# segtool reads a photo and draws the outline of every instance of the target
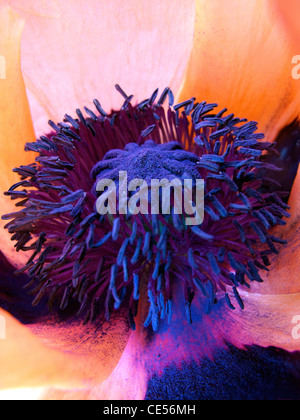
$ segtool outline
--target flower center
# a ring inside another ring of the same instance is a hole
[[[270,227],[286,223],[281,219],[288,214],[280,193],[262,191],[261,169],[276,171],[276,166],[262,160],[264,150],[274,152],[274,145],[262,141],[264,136],[256,131],[257,125],[225,114],[226,110],[211,114],[217,104],[196,103],[195,97],[175,106],[172,92],[166,88],[157,102],[157,90],[150,98],[135,106],[131,105],[131,99],[118,87],[124,98],[124,104],[120,110],[107,115],[98,101],[94,101],[98,115],[86,108],[88,119],[77,109],[77,118],[66,115],[64,121],[58,124],[50,122],[52,132],[25,147],[38,153],[35,164],[14,169],[22,179],[5,193],[18,201],[19,212],[4,216],[8,222],[6,226],[16,243],[17,251],[33,251],[24,269],[31,278],[36,296],[33,303],[38,304],[46,295],[49,306],[58,304],[60,311],[75,302],[78,315],[85,311],[88,320],[107,318],[122,306],[128,306],[128,318],[132,329],[139,304],[148,305],[148,315],[144,324],[158,330],[160,318],[172,318],[172,289],[175,282],[181,282],[186,304],[183,310],[191,323],[191,304],[194,299],[206,299],[208,313],[219,299],[224,299],[233,311],[237,305],[245,308],[238,291],[240,287],[250,288],[251,282],[262,282],[259,270],[268,270],[270,253],[278,253],[276,245],[286,242],[269,234]],[[101,196],[97,187],[100,180],[109,179],[119,186],[120,172],[126,171],[128,183],[139,177],[148,183],[153,179],[180,180],[203,180],[205,185],[202,224],[186,225],[184,214],[175,211],[175,199],[172,200],[170,214],[134,212],[119,214],[99,214],[96,208],[97,197]],[[148,301],[144,302],[140,295],[142,281],[147,285]],[[166,113],[162,104],[169,98],[169,106]]]

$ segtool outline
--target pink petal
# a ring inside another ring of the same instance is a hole
[[[180,85],[192,45],[194,17],[194,0],[173,0],[170,8],[170,2],[150,2],[146,0],[130,0],[125,2],[120,0],[106,1],[92,0],[88,2],[67,0],[62,2],[52,1],[44,2],[12,0],[8,2],[19,12],[26,22],[22,45],[22,67],[29,96],[37,135],[47,129],[46,122],[49,118],[60,121],[66,113],[74,114],[76,107],[91,106],[93,98],[98,98],[103,106],[108,110],[121,105],[122,99],[114,89],[114,84],[119,83],[128,94],[134,94],[137,101],[145,99],[158,87],[162,89],[168,85],[176,91]]]

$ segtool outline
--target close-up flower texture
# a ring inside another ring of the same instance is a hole
[[[0,304],[0,400],[300,400],[300,306],[299,251],[300,67],[299,2],[295,0],[108,0],[48,0],[0,0],[0,159],[1,163]],[[149,186],[153,180],[190,185],[179,196],[169,190],[169,211],[155,211],[165,207],[164,188],[159,189],[156,198],[141,186],[129,187],[138,180]],[[108,189],[98,187],[109,180],[115,185],[115,202],[124,204],[124,185],[130,192],[126,200],[127,212],[99,212],[100,201],[107,211],[113,201]],[[193,190],[200,179],[204,188],[200,210],[195,204],[199,197]],[[201,223],[186,223],[193,217],[186,204],[202,214]],[[143,200],[147,200],[149,212],[142,211]],[[185,205],[185,211],[178,212],[178,201]]]

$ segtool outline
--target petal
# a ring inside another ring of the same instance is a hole
[[[294,54],[289,39],[282,26],[278,22],[278,16],[272,1],[258,0],[235,0],[231,2],[229,8],[226,0],[213,1],[197,0],[195,27],[194,44],[185,79],[181,91],[179,100],[196,96],[199,101],[217,102],[221,108],[226,107],[240,118],[245,118],[259,122],[260,128],[272,140],[281,128],[295,119],[299,114],[299,106],[300,94],[298,82],[291,77],[292,66],[291,61]]]
[[[56,386],[70,389],[82,387],[103,381],[111,372],[116,362],[114,358],[120,345],[116,334],[114,345],[109,350],[108,341],[102,340],[102,344],[91,351],[91,342],[87,333],[83,334],[81,326],[73,324],[72,333],[64,326],[56,329],[60,331],[52,331],[50,326],[44,338],[44,343],[26,327],[20,323],[7,312],[0,309],[1,342],[0,353],[0,389],[31,387]],[[63,352],[54,349],[58,343],[58,335],[61,341],[68,340],[70,345],[65,347]],[[77,335],[77,344],[72,349],[71,340],[71,334]],[[85,341],[85,346],[79,345]],[[90,352],[90,358],[86,355]]]
[[[0,198],[1,214],[9,213],[15,210],[14,204],[3,196],[3,192],[7,190],[10,186],[19,181],[18,175],[12,172],[13,168],[22,164],[26,164],[34,160],[34,156],[30,153],[24,153],[24,146],[27,141],[33,141],[35,137],[32,124],[31,116],[20,66],[20,46],[21,36],[24,24],[12,9],[0,2],[0,49],[4,71],[3,77],[0,81],[0,95],[1,99],[0,108],[0,164],[2,169],[0,181]],[[7,231],[3,232],[3,227],[4,223],[1,219],[0,224],[1,231],[0,240],[0,249],[5,249],[8,255],[14,259],[10,237]]]
[[[0,301],[0,389],[27,387],[34,387],[57,386],[70,389],[98,385],[109,376],[117,364],[122,354],[128,339],[127,313],[113,316],[110,323],[89,324],[85,325],[80,319],[75,319],[66,315],[49,313],[45,304],[34,308],[29,304],[32,300],[24,290],[24,284],[28,282],[29,278],[15,278],[13,274],[13,268],[0,253],[1,284]]]
[[[295,47],[299,48],[300,42],[300,30],[299,21],[300,9],[300,5],[298,0],[274,0],[277,6],[281,17],[282,18],[288,32],[293,38],[293,40],[295,43]],[[295,53],[300,52],[295,50]]]
[[[73,381],[73,385],[78,384],[79,375],[74,372],[72,368],[72,363],[65,364],[66,357],[52,350],[48,349],[43,345],[39,341],[27,328],[23,326],[4,310],[0,309],[0,315],[2,323],[2,333],[5,332],[5,339],[2,335],[0,354],[1,363],[0,366],[0,388],[5,389],[19,387],[31,387],[42,386],[48,384],[68,384]]]
[[[30,98],[35,125],[38,135],[46,129],[46,121],[50,118],[59,122],[66,112],[72,115],[77,107],[89,106],[96,96],[107,110],[119,106],[123,99],[114,89],[114,84],[119,83],[128,94],[136,93],[136,100],[141,100],[151,94],[156,87],[163,88],[168,84],[176,91],[180,84],[192,46],[195,7],[194,0],[187,0],[183,3],[179,0],[174,0],[170,9],[168,2],[150,2],[146,0],[130,0],[125,3],[121,0],[105,1],[92,0],[87,3],[80,1],[68,1],[61,2],[53,1],[43,2],[12,0],[8,2],[25,18],[26,23],[22,45],[22,64],[26,85],[30,93]]]
[[[39,341],[29,330],[17,321],[8,313],[0,308],[0,313],[2,324],[2,329],[5,325],[5,340],[2,335],[1,350],[0,354],[1,362],[1,373],[0,388],[31,387],[40,386],[48,384],[69,384],[73,382],[73,386],[79,384],[78,379],[81,377],[74,370],[75,359],[71,364],[67,363],[67,357],[52,350],[45,347]]]
[[[0,320],[5,327],[6,337],[1,340],[0,357],[0,389],[53,386],[71,389],[92,386],[100,383],[108,377],[117,363],[125,346],[126,327],[124,323],[116,322],[105,326],[97,330],[93,326],[84,328],[80,322],[68,323],[57,323],[53,321],[31,325],[30,328],[24,326],[4,310],[0,309]]]
[[[286,350],[291,352],[300,350],[300,340],[295,338],[294,332],[296,327],[294,321],[299,315],[300,293],[284,294],[269,294],[249,293],[241,290],[240,295],[245,303],[246,307],[244,311],[239,310],[229,315],[225,313],[223,318],[222,331],[225,340],[240,348],[246,345],[258,345],[262,347],[274,347]]]

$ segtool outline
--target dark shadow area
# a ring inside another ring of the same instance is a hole
[[[40,318],[48,313],[47,307],[44,305],[40,305],[36,307],[32,308],[32,302],[34,298],[34,295],[30,295],[24,287],[30,281],[27,275],[14,275],[15,268],[10,264],[1,251],[0,252],[0,307],[9,312],[23,324],[29,324],[37,322]]]
[[[277,166],[281,171],[276,172],[264,169],[260,170],[260,175],[266,182],[262,190],[264,192],[274,192],[280,190],[288,193],[286,197],[282,197],[286,203],[287,202],[296,176],[300,160],[300,125],[298,121],[294,121],[293,123],[283,128],[279,133],[275,141],[278,154],[272,152],[268,153],[263,157],[263,161]],[[270,179],[278,182],[282,186],[280,187],[275,183],[266,181],[266,180]]]
[[[250,347],[246,350],[241,350],[229,345],[227,349],[221,350],[216,353],[214,361],[206,359],[183,364],[180,369],[173,365],[165,369],[162,375],[156,375],[149,381],[145,400],[300,400],[300,353],[290,353],[271,347],[266,349],[255,346]]]

